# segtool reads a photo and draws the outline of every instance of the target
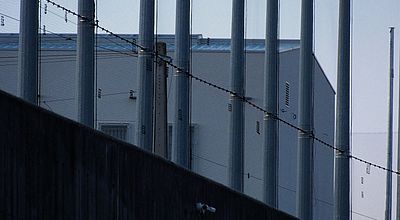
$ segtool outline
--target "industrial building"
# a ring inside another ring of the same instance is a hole
[[[137,57],[138,48],[110,35],[97,35],[96,40],[96,90],[93,94],[96,103],[95,118],[97,129],[126,142],[135,144],[138,78]],[[192,79],[190,92],[191,100],[191,161],[190,166],[192,171],[225,185],[228,185],[228,154],[229,94]],[[70,119],[77,120],[76,84],[76,34],[47,34],[40,37],[39,66],[39,94],[40,106]],[[191,70],[192,74],[222,87],[229,88],[230,73],[230,39],[214,39],[204,38],[200,35],[193,35],[191,39]],[[264,113],[246,104],[245,108],[244,193],[258,200],[262,200],[263,182],[263,121]],[[279,117],[293,125],[298,125],[299,71],[300,40],[279,40]],[[280,122],[279,127],[279,174],[278,209],[296,216],[296,178],[298,131]],[[314,168],[313,177],[314,207],[313,211],[314,219],[333,219],[333,197],[334,153],[332,149],[315,141],[313,160]],[[334,136],[335,92],[325,75],[323,69],[314,56],[314,135],[333,145]],[[246,97],[259,106],[263,105],[263,91],[265,39],[246,40],[245,66],[246,80]],[[17,95],[18,34],[0,34],[0,79],[0,89],[13,94]],[[171,160],[171,143],[175,86],[174,70],[170,68],[168,72],[167,96],[169,132],[167,156]],[[167,43],[167,54],[173,61],[175,48],[173,35],[159,35],[156,40]],[[137,35],[122,35],[125,39],[137,40]]]

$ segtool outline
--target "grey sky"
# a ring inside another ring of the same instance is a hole
[[[400,0],[353,0],[353,9],[352,81],[353,127],[353,154],[375,163],[386,165],[386,157],[388,88],[389,42],[389,26],[396,26],[395,111],[395,132],[397,129],[398,86],[399,78],[398,72],[400,24]],[[333,86],[336,88],[337,28],[338,0],[315,0],[315,53]],[[382,219],[384,214],[385,172],[372,168],[370,176],[365,174],[365,165],[353,161],[353,211],[378,219]],[[193,33],[200,33],[207,37],[213,37],[226,38],[230,37],[231,11],[231,0],[199,0],[193,2]],[[98,12],[100,24],[117,33],[138,33],[138,10],[139,0],[98,0]],[[300,0],[281,0],[280,7],[280,38],[299,38],[300,28]],[[265,30],[265,0],[247,0],[247,38],[263,38]],[[72,23],[63,21],[64,13],[53,6],[48,5],[48,15],[42,15],[42,26],[46,24],[46,29],[55,32],[76,32],[76,26]],[[159,3],[158,33],[174,33],[174,22],[175,0],[157,0]],[[18,18],[19,14],[19,0],[0,0],[1,7],[0,12]],[[18,23],[6,17],[5,26],[0,26],[0,32],[18,32]],[[76,11],[76,0],[57,0],[56,2]],[[368,219],[357,214],[353,214],[353,219]],[[68,15],[68,19],[76,23],[76,18]],[[362,175],[365,179],[365,184],[359,183]],[[362,190],[365,198],[360,197]],[[398,145],[396,137],[394,146]],[[397,147],[395,147],[395,155],[397,155]],[[393,167],[397,166],[395,161]]]

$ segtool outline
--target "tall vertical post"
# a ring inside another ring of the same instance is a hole
[[[38,88],[38,19],[38,14],[39,6],[37,0],[21,0],[20,11],[20,27],[18,59],[18,95],[22,98],[31,103],[37,104]]]
[[[138,43],[144,47],[139,49],[138,60],[138,70],[139,76],[138,83],[138,95],[137,118],[137,143],[138,147],[142,148],[149,152],[153,152],[153,106],[154,86],[153,63],[154,35],[154,0],[140,0],[139,36]]]
[[[394,64],[394,29],[392,26],[390,29],[390,56],[389,79],[389,98],[388,121],[388,136],[387,157],[387,168],[392,171],[393,139],[393,98]],[[386,173],[387,176],[386,181],[386,193],[385,220],[391,220],[392,212],[392,173],[388,171]]]
[[[347,0],[340,0],[339,5],[339,13],[338,58],[337,90],[336,129],[336,146],[339,150],[336,151],[335,160],[335,179],[334,190],[335,194],[334,199],[334,218],[337,220],[348,220],[350,216],[350,202],[349,198],[350,194],[350,157],[350,138],[349,134],[350,126],[350,42],[350,7],[351,1]]]
[[[400,86],[398,94],[399,96],[398,115],[398,128],[397,136],[398,134],[397,151],[397,170],[400,170]],[[396,220],[400,220],[400,175],[397,175],[397,191],[396,216]],[[399,71],[399,76],[398,78],[399,82],[399,86],[400,84],[400,68]]]
[[[189,95],[190,91],[189,84],[189,77],[187,73],[189,70],[190,38],[190,0],[176,0],[176,18],[175,47],[176,45],[175,54],[176,65],[180,68],[177,69],[175,74],[176,84],[175,111],[173,129],[173,149],[175,156],[175,162],[185,168],[190,168],[190,142],[189,107],[190,98]]]
[[[297,203],[297,213],[299,218],[303,220],[310,220],[313,216],[313,140],[312,136],[313,132],[313,77],[314,73],[313,64],[313,0],[302,0],[301,21],[301,37],[300,60],[300,71],[299,94],[299,127],[303,130],[299,131],[298,140],[298,156],[297,189],[296,193]]]
[[[229,178],[229,184],[231,188],[240,192],[243,192],[243,182],[244,160],[244,103],[241,97],[245,97],[245,93],[244,58],[244,0],[233,0],[232,5],[232,19],[231,42],[231,89],[236,95],[231,94],[230,99],[231,109],[230,113],[229,136],[229,168],[228,172]]]
[[[166,63],[162,58],[157,57],[157,67],[155,77],[155,120],[154,125],[155,129],[154,134],[154,153],[167,159],[168,156],[167,145],[167,134],[168,129],[167,112],[167,68]],[[166,43],[162,42],[157,42],[156,46],[157,54],[165,58],[167,52],[166,47]]]
[[[83,17],[78,17],[77,44],[77,86],[78,90],[77,95],[78,117],[78,121],[85,125],[94,128],[94,98],[95,100],[94,75],[94,29],[95,23],[94,19],[95,9],[94,0],[78,0],[78,12]]]
[[[277,209],[278,185],[278,160],[279,156],[278,154],[279,150],[278,139],[278,121],[274,118],[278,116],[278,78],[279,80],[278,71],[278,26],[279,4],[279,0],[267,0],[267,10],[265,52],[264,100],[264,107],[269,114],[264,115],[264,188],[263,186],[264,194],[264,200],[266,204]]]
[[[397,121],[397,170],[400,170],[400,87],[399,89],[399,101]],[[396,212],[396,220],[400,220],[400,175],[397,175],[397,200],[396,205],[397,203]],[[400,70],[399,72],[399,86],[400,84]]]

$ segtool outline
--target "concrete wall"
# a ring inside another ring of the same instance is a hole
[[[225,187],[177,166],[161,158],[148,154],[132,145],[121,142],[71,121],[29,104],[0,91],[0,138],[0,219],[83,219],[87,220],[94,219],[161,219],[220,219],[295,219],[285,214],[272,209],[250,198],[232,191]],[[216,213],[201,215],[195,208],[196,202],[204,202],[216,208]]]

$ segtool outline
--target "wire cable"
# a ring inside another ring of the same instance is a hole
[[[77,99],[73,97],[69,97],[71,98],[63,98],[57,99],[43,100],[42,102],[50,103],[54,102],[58,102],[71,101]],[[104,97],[120,95],[129,94],[132,92],[130,91],[126,92],[122,92],[108,93],[102,94],[101,93],[100,98]]]
[[[129,49],[126,47],[122,46],[122,45],[115,42],[108,38],[108,37],[101,35],[103,38],[109,41],[126,49],[127,49],[127,52],[124,52],[116,50],[111,49],[104,46],[96,46],[99,48],[109,51],[117,53],[123,54],[134,57],[137,57],[137,52],[133,52]],[[54,35],[64,39],[68,41],[72,41],[76,42],[76,40],[69,36],[68,35],[70,34],[62,34],[53,32],[48,29],[44,30],[41,26],[40,29],[40,30],[48,32]],[[20,22],[20,20],[16,18],[0,12],[0,15],[2,15],[18,22]],[[59,55],[47,55],[50,56],[61,56]],[[15,44],[18,44],[18,42],[15,42]],[[4,58],[5,57],[0,57],[0,58]],[[16,58],[18,58],[17,56]]]
[[[44,8],[41,4],[40,7],[40,8],[46,11],[45,15],[46,14],[48,13],[52,14],[57,17],[62,19],[75,25],[77,25],[77,23],[73,22],[75,21],[69,20],[67,17],[67,19],[64,17],[48,9],[46,3]],[[46,0],[42,0],[44,1]]]
[[[4,15],[3,16],[11,19],[19,22],[20,20],[11,16],[8,15],[0,12],[0,15]]]
[[[344,151],[325,141],[320,138],[315,136],[314,132],[309,132],[304,130],[297,126],[269,112],[263,108],[252,102],[247,98],[236,93],[230,90],[199,77],[192,74],[188,71],[174,64],[170,61],[161,56],[156,56],[165,62],[173,68],[186,74],[193,79],[199,82],[229,94],[236,97],[240,99],[247,104],[255,109],[260,111],[274,119],[289,127],[301,132],[307,135],[324,146],[344,154],[350,159],[352,159],[379,169],[381,169],[394,174],[400,175],[400,172],[392,169],[389,169],[383,166],[370,162]],[[101,26],[93,21],[93,25],[98,25],[98,28],[115,37],[121,40],[131,44],[145,51],[149,52],[154,56],[158,55],[154,51],[150,51],[146,48],[117,34]],[[69,13],[82,19],[88,20],[89,19],[60,5],[50,0],[46,1],[67,13]]]
[[[59,63],[70,62],[74,62],[76,61],[76,57],[75,56],[70,58],[66,57],[64,58],[46,59],[42,59],[42,64],[50,64]],[[101,60],[118,59],[122,59],[127,58],[127,56],[115,54],[114,55],[110,54],[112,55],[103,56],[99,56],[98,59]],[[0,61],[0,66],[14,66],[18,65],[18,62],[16,61],[8,61],[5,63],[1,63]],[[9,63],[10,62],[12,63]]]

